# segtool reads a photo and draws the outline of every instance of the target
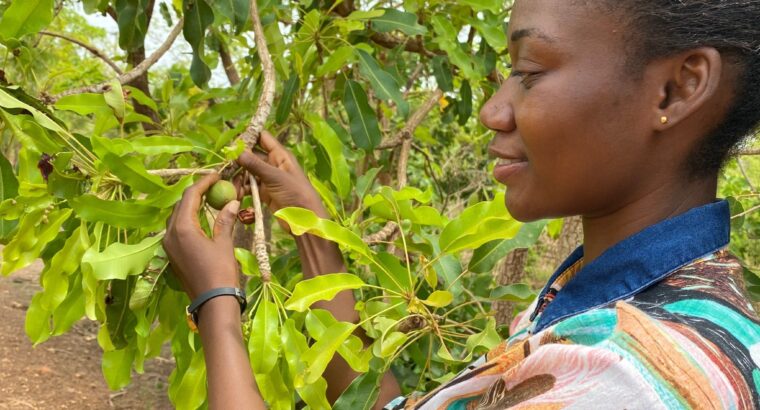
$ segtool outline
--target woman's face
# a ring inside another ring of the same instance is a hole
[[[648,163],[651,146],[651,108],[658,96],[645,93],[644,80],[627,78],[625,37],[619,20],[593,7],[581,6],[571,1],[543,0],[521,0],[516,2],[509,25],[509,50],[512,62],[512,75],[483,107],[480,114],[482,123],[496,132],[490,147],[491,154],[501,160],[494,170],[495,179],[507,186],[506,205],[513,216],[524,221],[568,215],[601,215],[619,209],[646,189],[640,181],[645,174],[654,172]]]

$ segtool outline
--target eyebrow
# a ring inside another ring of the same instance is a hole
[[[510,38],[511,42],[516,42],[525,37],[536,37],[544,40],[548,42],[553,43],[555,39],[551,37],[539,30],[534,28],[528,28],[526,29],[520,29],[513,31]]]

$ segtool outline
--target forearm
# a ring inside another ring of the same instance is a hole
[[[204,350],[207,372],[209,408],[214,409],[266,409],[253,377],[242,335],[239,304],[233,297],[222,296],[210,300],[203,305],[199,312],[199,330]]]

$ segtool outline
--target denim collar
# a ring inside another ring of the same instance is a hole
[[[710,254],[726,246],[730,238],[730,213],[728,201],[723,200],[694,208],[682,214],[650,226],[610,247],[596,259],[581,269],[557,294],[554,300],[548,304],[534,325],[533,334],[567,317],[635,295],[647,287],[661,280],[671,272],[699,258]],[[539,295],[539,302],[530,319],[535,320],[541,302],[551,285],[559,275],[583,256],[583,246],[576,249],[560,266]]]

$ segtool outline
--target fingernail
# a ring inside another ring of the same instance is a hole
[[[233,214],[237,214],[239,210],[240,204],[241,203],[237,200],[234,200],[230,202],[229,209]]]

